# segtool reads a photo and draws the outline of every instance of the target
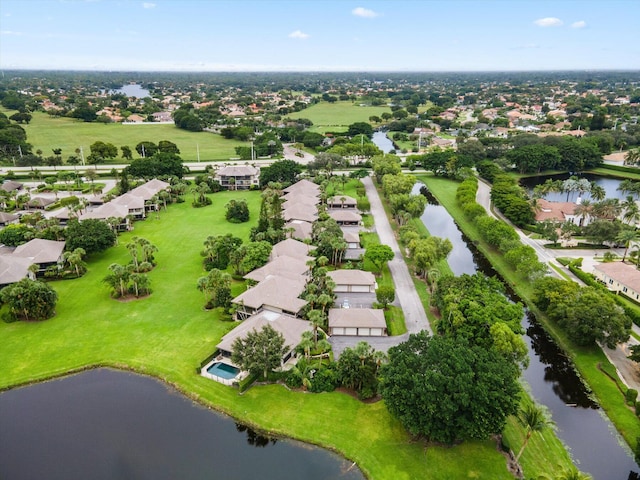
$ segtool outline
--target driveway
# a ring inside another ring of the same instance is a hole
[[[283,144],[283,155],[285,159],[293,160],[301,164],[306,165],[315,159],[314,155],[308,153],[302,150],[294,148],[292,144]]]

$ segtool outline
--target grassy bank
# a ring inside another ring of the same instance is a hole
[[[530,282],[513,272],[499,253],[485,244],[482,240],[475,226],[464,215],[454,199],[458,183],[445,179],[425,176],[420,178],[429,186],[431,191],[454,218],[461,230],[472,240],[505,280],[518,294],[565,352],[570,355],[578,371],[595,394],[599,403],[628,444],[633,448],[640,433],[640,422],[633,411],[625,404],[624,397],[618,386],[620,382],[612,380],[610,375],[617,379],[615,369],[599,347],[580,347],[572,343],[564,333],[552,323],[533,305],[532,298],[533,290]]]
[[[41,380],[75,370],[98,365],[128,368],[160,378],[202,403],[225,412],[246,423],[273,434],[281,434],[334,449],[357,463],[369,478],[398,480],[467,478],[510,479],[503,456],[497,451],[493,442],[469,442],[451,449],[429,444],[411,438],[397,421],[389,415],[383,402],[364,404],[343,393],[310,394],[290,391],[279,385],[253,387],[241,396],[236,390],[198,376],[195,369],[212,351],[222,335],[234,327],[231,322],[221,320],[217,313],[203,310],[204,298],[196,288],[196,281],[203,274],[200,250],[207,235],[230,233],[247,238],[249,229],[257,217],[260,192],[228,192],[212,195],[213,206],[193,210],[189,202],[172,206],[157,219],[153,218],[135,224],[135,231],[121,236],[118,246],[89,260],[89,273],[80,279],[51,282],[60,297],[55,318],[41,322],[0,324],[0,390]],[[124,245],[134,235],[146,238],[159,247],[157,255],[158,266],[149,274],[154,294],[147,298],[126,303],[111,299],[102,280],[110,263],[128,261],[129,255]],[[224,206],[231,197],[249,200],[253,220],[246,224],[230,224],[224,220]]]
[[[323,101],[301,111],[290,114],[288,117],[293,119],[304,118],[311,120],[313,124],[309,131],[321,133],[329,131],[336,131],[340,132],[347,131],[347,127],[356,122],[369,122],[369,116],[379,116],[385,112],[391,113],[390,107],[384,106],[361,106],[357,103],[353,103],[350,101],[339,101],[332,103],[325,102]]]

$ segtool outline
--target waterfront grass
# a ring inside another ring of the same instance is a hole
[[[209,132],[190,132],[179,128],[171,124],[128,124],[116,123],[104,124],[92,122],[83,122],[79,120],[65,117],[56,118],[41,112],[34,112],[30,123],[22,126],[27,134],[28,142],[33,145],[33,151],[42,150],[44,157],[52,155],[52,148],[61,148],[64,160],[70,155],[75,155],[75,148],[82,148],[85,158],[90,152],[90,145],[97,141],[114,144],[121,154],[120,147],[126,145],[130,147],[136,157],[135,146],[142,141],[149,141],[157,143],[162,140],[167,140],[176,144],[180,150],[180,155],[183,160],[193,162],[198,160],[198,149],[201,161],[226,160],[236,156],[235,147],[247,144],[246,143],[225,139],[220,135]],[[119,156],[116,160],[125,163]]]
[[[315,132],[322,133],[329,131],[343,132],[347,131],[347,127],[352,124],[358,122],[369,122],[369,116],[379,116],[385,112],[391,113],[390,107],[386,106],[361,106],[350,101],[339,101],[332,103],[325,102],[323,101],[298,112],[291,113],[288,117],[293,119],[304,118],[311,120],[314,123],[310,130]]]
[[[533,288],[530,282],[515,273],[506,263],[501,255],[483,242],[475,226],[465,216],[455,200],[455,195],[458,183],[447,179],[425,176],[419,178],[427,184],[430,190],[443,206],[447,209],[463,232],[471,239],[506,281],[518,294],[563,350],[570,355],[578,371],[593,392],[598,402],[627,443],[634,448],[640,433],[640,422],[634,412],[625,403],[623,393],[619,387],[620,381],[613,366],[598,346],[581,347],[572,343],[565,333],[536,308],[532,301]]]
[[[228,233],[246,238],[259,209],[259,192],[221,192],[211,196],[214,206],[195,209],[187,202],[171,206],[159,215],[135,224],[135,231],[120,236],[118,246],[89,259],[89,272],[80,279],[50,282],[60,295],[55,318],[40,322],[0,323],[0,390],[96,366],[109,366],[130,369],[162,379],[203,404],[221,410],[267,433],[284,435],[337,450],[358,465],[369,478],[394,480],[468,478],[510,479],[504,460],[492,441],[470,442],[449,448],[428,444],[412,437],[387,411],[383,402],[365,404],[343,393],[311,394],[291,391],[279,385],[255,386],[240,396],[237,390],[198,376],[196,370],[202,360],[212,353],[221,336],[234,327],[233,322],[220,320],[219,311],[204,311],[204,297],[196,288],[197,279],[204,274],[200,253],[205,236]],[[125,245],[134,235],[146,238],[160,248],[156,256],[159,265],[149,274],[153,291],[150,297],[128,302],[121,302],[110,298],[107,287],[102,281],[110,264],[129,262],[129,256]],[[248,199],[253,221],[243,224],[231,224],[224,220],[224,205],[230,199],[239,197]]]

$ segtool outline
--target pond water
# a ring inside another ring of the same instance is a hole
[[[372,142],[381,150],[385,153],[389,153],[390,151],[396,149],[393,143],[387,136],[385,131],[377,131],[373,133]]]
[[[144,88],[138,84],[126,84],[113,92],[125,94],[128,97],[144,98],[150,96],[150,91]]]
[[[363,479],[361,472],[348,461],[328,451],[297,442],[265,437],[229,418],[196,404],[155,379],[130,373],[106,369],[97,369],[60,379],[0,393],[0,478],[8,480],[29,479],[65,480],[84,478],[95,480],[128,479],[144,480],[217,478],[222,479]]]
[[[619,178],[611,178],[595,174],[584,173],[574,175],[580,178],[585,178],[604,188],[606,194],[606,198],[613,198],[624,199],[626,195],[617,189],[621,181]],[[535,186],[545,183],[546,179],[557,180],[565,180],[572,176],[568,173],[553,175],[541,175],[523,178],[519,182],[531,195]],[[561,202],[572,201],[576,201],[579,193],[570,193],[567,201],[567,193],[550,193],[544,197],[550,201],[557,201]],[[583,195],[583,199],[590,199],[590,195],[587,193]]]
[[[635,480],[640,469],[634,460],[630,451],[611,423],[598,406],[590,397],[590,393],[580,379],[571,361],[555,343],[532,315],[526,314],[522,323],[526,332],[525,341],[529,348],[530,365],[522,374],[529,387],[529,393],[539,402],[547,407],[557,428],[557,435],[568,448],[574,460],[582,471],[587,472],[596,480]],[[466,237],[462,235],[454,221],[444,207],[432,208],[422,216],[422,221],[432,235],[449,238],[456,253],[454,272],[473,274],[477,271],[493,276],[496,272]],[[507,296],[513,301],[519,300],[514,293],[508,291]],[[432,203],[437,201],[429,193],[426,198]],[[416,188],[420,191],[423,184],[419,183]],[[451,223],[457,231],[452,233]]]

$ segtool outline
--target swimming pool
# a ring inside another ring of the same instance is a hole
[[[207,372],[212,375],[220,377],[224,379],[231,380],[235,378],[240,373],[239,369],[233,366],[220,362],[216,362],[207,368]]]

